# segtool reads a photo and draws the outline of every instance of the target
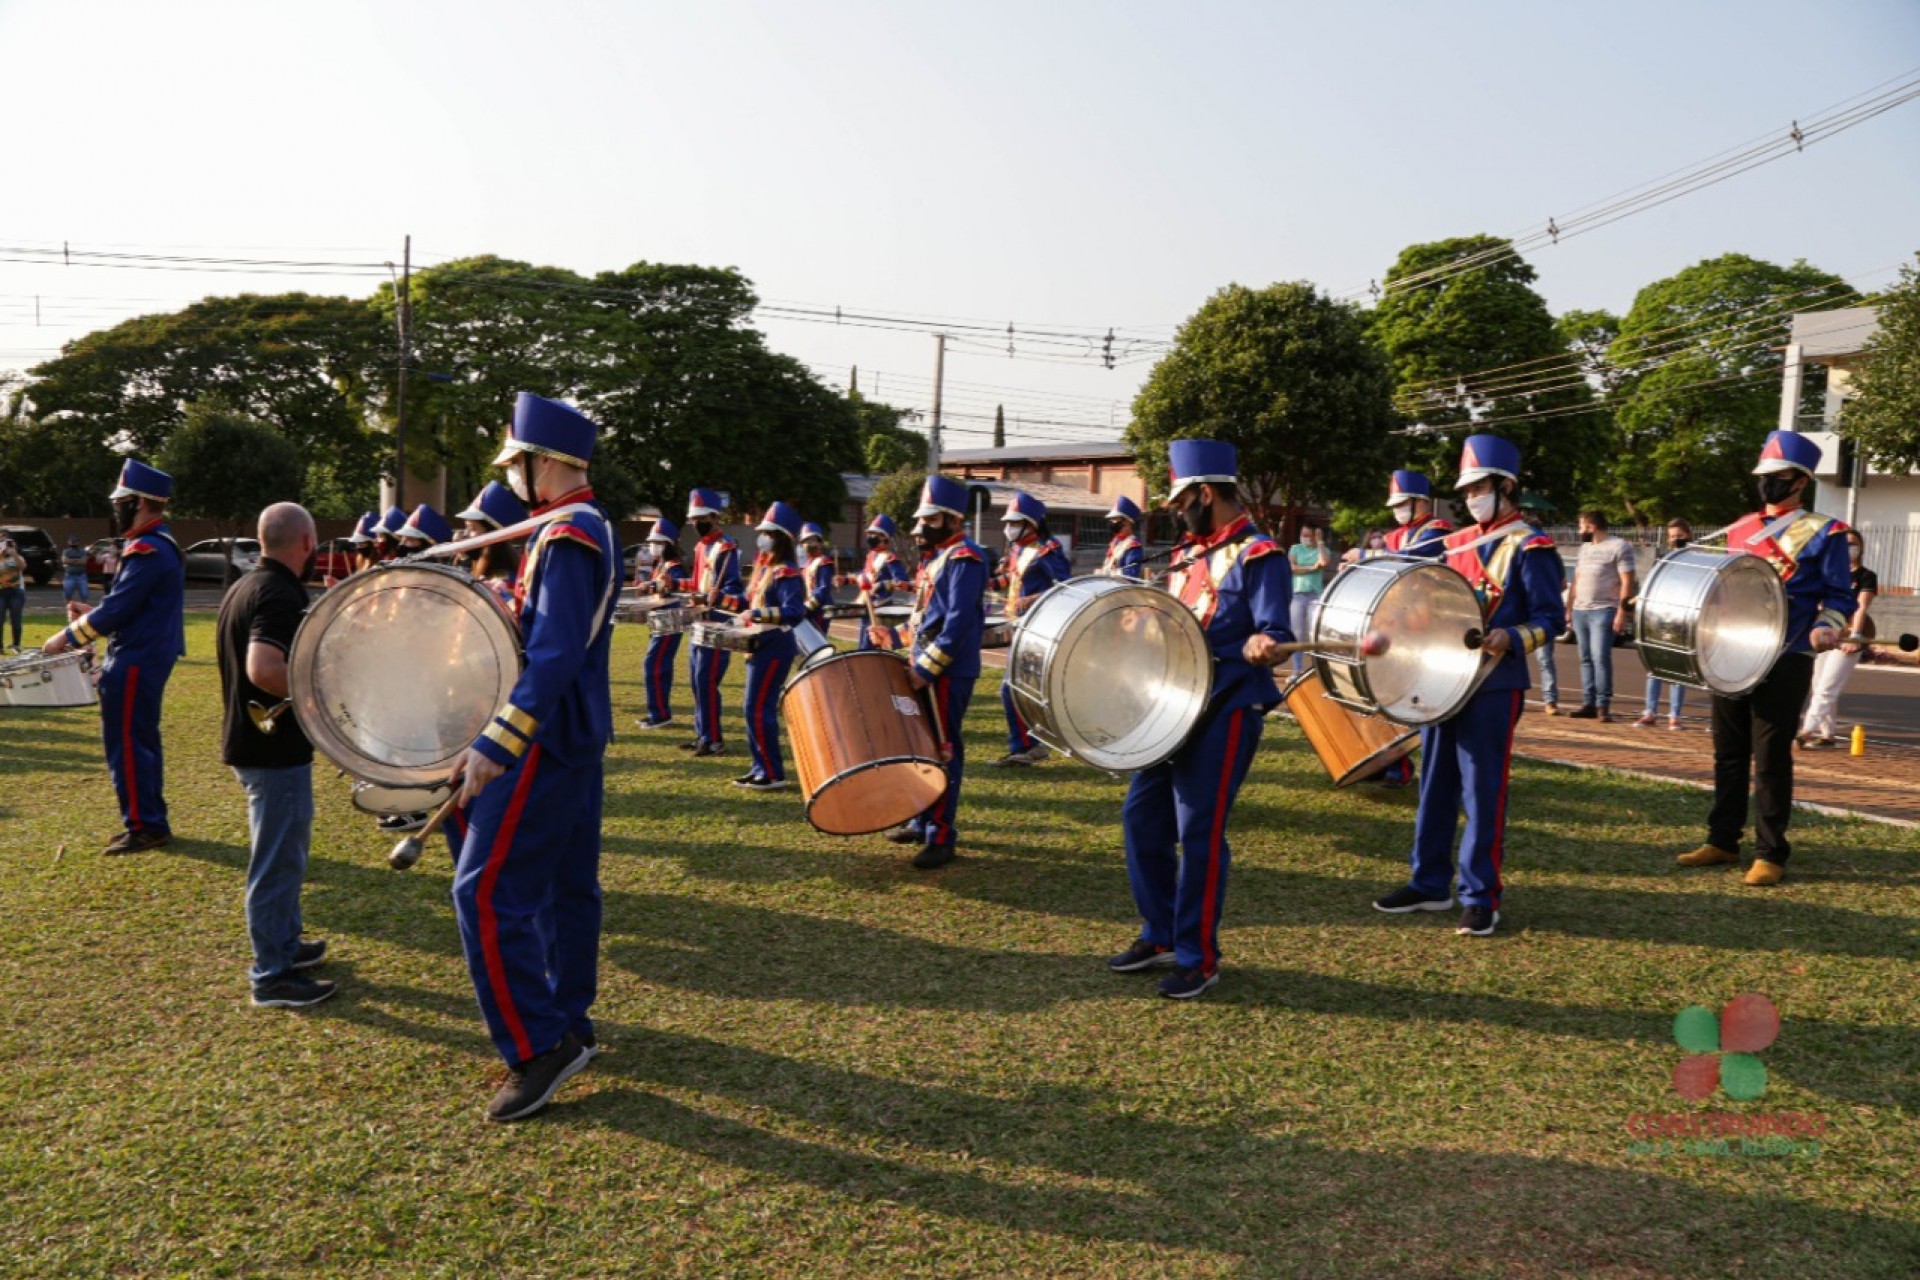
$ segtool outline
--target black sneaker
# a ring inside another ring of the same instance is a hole
[[[594,1054],[578,1039],[569,1032],[555,1049],[534,1057],[520,1068],[511,1071],[507,1080],[489,1103],[486,1113],[488,1120],[495,1122],[510,1122],[530,1117],[545,1109],[561,1085],[587,1065]]]
[[[131,831],[125,832],[108,845],[102,852],[108,856],[119,856],[143,852],[166,846],[171,841],[170,833],[144,827]]]
[[[582,1046],[587,1052],[590,1059],[598,1056],[606,1050],[597,1044],[597,1038],[594,1032],[589,1031],[583,1035],[576,1036]]]
[[[384,833],[405,833],[423,829],[429,820],[429,815],[424,812],[414,814],[390,815],[378,819],[378,829]]]
[[[1107,966],[1111,971],[1118,973],[1133,973],[1156,967],[1172,966],[1176,961],[1173,949],[1155,945],[1142,938],[1134,941],[1127,950],[1108,959]]]
[[[761,775],[756,771],[751,771],[732,780],[732,785],[745,787],[761,780]]]
[[[1418,911],[1442,911],[1452,909],[1455,900],[1450,896],[1438,899],[1431,898],[1409,885],[1397,889],[1375,900],[1372,905],[1377,910],[1385,913],[1400,914]]]
[[[669,716],[657,720],[642,718],[636,718],[635,723],[640,730],[656,730],[668,727],[675,723],[674,717]]]
[[[1567,718],[1574,719],[1598,719],[1601,713],[1595,705],[1584,705],[1569,713]]]
[[[297,971],[310,969],[318,966],[324,962],[328,947],[327,941],[322,940],[302,941],[298,944],[292,968]]]
[[[289,974],[255,986],[252,992],[251,1002],[254,1007],[303,1008],[321,1003],[336,993],[336,984],[330,981],[313,979],[297,973]]]
[[[1158,989],[1161,996],[1173,999],[1189,999],[1198,997],[1218,982],[1219,974],[1217,969],[1209,973],[1196,967],[1178,970],[1161,981]]]
[[[956,856],[955,844],[949,842],[941,844],[934,844],[924,847],[912,860],[912,864],[915,868],[925,870],[936,869],[953,861]]]
[[[694,757],[701,757],[718,756],[724,753],[724,744],[719,742],[709,742],[696,746],[693,750]]]
[[[749,790],[761,792],[769,792],[782,791],[790,788],[792,784],[789,780],[783,779],[760,778],[740,784]]]
[[[916,822],[906,822],[887,829],[881,833],[884,838],[893,843],[905,845],[916,845],[924,842],[924,832]]]
[[[697,752],[705,745],[700,739],[696,739],[678,744],[678,749],[690,752]]]
[[[1459,925],[1456,931],[1459,936],[1489,937],[1494,934],[1500,918],[1498,910],[1485,905],[1469,905],[1463,908]]]

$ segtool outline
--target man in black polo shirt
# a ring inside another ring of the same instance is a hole
[[[307,976],[325,957],[325,941],[302,941],[300,896],[308,859],[314,813],[311,768],[314,749],[291,714],[280,714],[264,732],[249,715],[250,702],[269,710],[289,695],[288,653],[309,601],[303,582],[313,568],[316,552],[315,526],[308,512],[294,503],[280,503],[264,509],[259,519],[260,563],[227,593],[218,620],[217,645],[224,703],[223,759],[233,770],[248,798],[251,853],[246,891],[246,913],[254,959],[250,974],[255,1007],[307,1007],[331,997],[336,985]]]

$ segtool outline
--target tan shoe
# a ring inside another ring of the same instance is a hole
[[[1678,855],[1676,860],[1680,865],[1696,867],[1700,867],[1738,862],[1738,854],[1709,844],[1704,844],[1696,849]]]
[[[1749,886],[1762,887],[1778,884],[1784,876],[1784,866],[1764,859],[1757,859],[1751,864],[1744,877],[1744,883]]]

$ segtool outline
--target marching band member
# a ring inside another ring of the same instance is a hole
[[[801,550],[805,558],[802,569],[807,601],[807,619],[825,635],[829,624],[827,609],[834,604],[833,590],[835,579],[833,559],[829,551],[825,532],[818,523],[808,522],[801,525]]]
[[[1141,523],[1141,513],[1137,505],[1123,493],[1117,497],[1112,508],[1105,516],[1112,533],[1101,570],[1103,575],[1138,580],[1144,579],[1144,547],[1138,533]]]
[[[1739,843],[1747,820],[1749,786],[1753,798],[1756,857],[1743,878],[1748,886],[1770,886],[1781,881],[1791,850],[1786,834],[1791,818],[1794,776],[1793,739],[1800,710],[1810,691],[1814,655],[1841,643],[1854,602],[1845,522],[1803,509],[1820,455],[1819,444],[1798,433],[1776,430],[1769,434],[1755,470],[1763,510],[1743,517],[1728,531],[1729,548],[1762,555],[1785,582],[1788,607],[1786,647],[1766,677],[1749,692],[1738,697],[1710,695],[1715,774],[1714,800],[1708,815],[1708,838],[1702,846],[1678,856],[1680,865],[1701,866],[1739,862]]]
[[[698,534],[691,577],[695,600],[711,609],[737,610],[742,605],[738,547],[720,526],[721,505],[717,494],[697,487],[691,491],[687,515]],[[724,748],[721,715],[720,686],[730,662],[729,650],[693,645],[690,667],[690,681],[695,702],[693,740],[681,746],[696,756],[720,755]],[[718,615],[708,614],[709,620],[718,620]]]
[[[524,522],[528,517],[525,507],[506,486],[491,480],[468,507],[454,516],[462,521],[467,535],[478,536],[496,532]],[[519,564],[518,540],[490,544],[474,553],[470,571],[488,587],[510,614],[518,614],[518,603],[515,588]]]
[[[1168,499],[1193,541],[1175,562],[1168,588],[1200,619],[1216,661],[1207,714],[1173,758],[1133,776],[1122,810],[1128,877],[1144,928],[1129,948],[1106,962],[1113,972],[1135,972],[1172,965],[1158,992],[1175,1000],[1199,996],[1219,980],[1218,934],[1231,860],[1225,830],[1261,735],[1265,712],[1280,702],[1271,666],[1282,659],[1275,646],[1290,642],[1291,573],[1282,547],[1254,525],[1238,495],[1237,454],[1230,442],[1175,439],[1168,450],[1173,487]]]
[[[454,773],[470,822],[455,872],[453,894],[463,947],[490,1036],[511,1073],[486,1110],[489,1121],[516,1121],[543,1110],[563,1082],[584,1067],[598,1048],[588,1010],[595,999],[601,917],[599,870],[604,757],[612,732],[609,662],[612,607],[623,577],[619,542],[610,522],[595,504],[587,472],[597,430],[591,421],[566,404],[520,393],[506,444],[494,464],[506,468],[512,490],[547,520],[530,537],[524,568],[520,631],[527,660],[507,702],[460,759]]]
[[[347,539],[354,549],[354,568],[356,572],[370,568],[379,561],[375,551],[375,531],[381,519],[377,513],[370,511],[365,513],[359,518],[354,530]]]
[[[1451,524],[1433,515],[1430,479],[1420,471],[1397,470],[1392,473],[1387,504],[1398,526],[1385,535],[1385,548],[1390,553],[1436,559],[1445,557],[1445,536],[1453,531]],[[1378,783],[1389,788],[1403,788],[1412,784],[1415,769],[1409,755],[1391,764],[1378,775]]]
[[[861,602],[876,607],[887,602],[894,591],[909,585],[909,574],[892,547],[898,529],[891,516],[880,512],[871,521],[865,533],[867,552],[861,572],[850,579],[844,576],[836,578],[837,585],[857,585],[861,593]],[[873,623],[864,621],[859,624],[858,649],[899,648],[900,639],[892,628],[880,628],[877,635]]]
[[[1002,525],[1008,548],[996,585],[1004,585],[1006,615],[1010,623],[1022,613],[1028,604],[1052,586],[1072,576],[1072,567],[1061,545],[1046,530],[1047,507],[1029,495],[1017,491],[1011,495]],[[1009,686],[1003,681],[1001,695],[1008,731],[1008,753],[994,763],[996,767],[1032,766],[1047,759],[1048,748],[1035,739],[1015,706]]]
[[[683,638],[680,632],[664,633],[653,629],[643,661],[647,716],[637,722],[640,729],[649,730],[664,728],[675,722],[671,708],[671,691],[675,666]],[[655,546],[658,554],[648,581],[653,594],[664,597],[685,589],[689,576],[681,561],[678,525],[663,517],[656,521],[646,540]]]
[[[166,525],[166,505],[171,497],[172,477],[135,459],[126,459],[111,497],[115,527],[125,535],[120,567],[99,607],[90,608],[78,600],[67,605],[69,624],[48,641],[42,650],[49,657],[111,636],[98,688],[106,761],[120,804],[124,830],[103,849],[109,855],[136,853],[166,845],[172,837],[163,790],[163,756],[160,728],[161,703],[175,663],[184,653],[184,557]]]
[[[402,553],[413,553],[453,540],[452,528],[441,514],[429,504],[421,503],[402,526],[393,533]]]
[[[398,506],[390,507],[385,516],[373,527],[375,559],[381,564],[390,561],[399,556],[398,531],[407,524],[408,514]]]
[[[779,698],[798,651],[790,628],[807,618],[807,597],[804,575],[796,563],[795,541],[801,526],[798,515],[787,503],[775,501],[756,528],[758,552],[744,622],[783,628],[762,635],[759,648],[748,654],[744,711],[751,764],[749,772],[734,780],[734,785],[757,791],[783,790],[791,785],[786,778],[779,742],[778,712]]]
[[[924,482],[915,516],[914,538],[926,559],[919,577],[914,615],[910,679],[915,689],[926,689],[946,756],[947,786],[940,799],[914,820],[883,833],[895,843],[921,845],[912,865],[924,871],[941,867],[954,859],[957,839],[956,814],[964,776],[963,720],[979,675],[987,573],[984,551],[963,534],[968,490],[960,483],[935,473]]]
[[[1460,935],[1493,935],[1500,917],[1502,856],[1513,736],[1530,682],[1527,655],[1547,643],[1563,629],[1564,566],[1551,538],[1521,519],[1516,504],[1521,457],[1517,446],[1498,436],[1475,434],[1464,443],[1456,486],[1476,522],[1446,537],[1447,563],[1468,579],[1481,603],[1484,632],[1481,651],[1499,662],[1468,701],[1450,717],[1421,728],[1423,765],[1408,884],[1374,901],[1374,908],[1391,914],[1452,909],[1454,903],[1454,832],[1463,806],[1467,824],[1459,845]],[[1473,548],[1470,543],[1499,529],[1506,535]]]

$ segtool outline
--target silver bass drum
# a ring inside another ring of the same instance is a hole
[[[486,585],[455,568],[422,562],[376,567],[346,579],[315,603],[297,631],[288,661],[292,711],[315,748],[352,777],[386,787],[430,789],[445,783],[458,756],[487,726],[518,680],[523,662],[517,628]]]
[[[1766,559],[1746,553],[1691,547],[1663,556],[1650,570],[1641,589],[1635,616],[1635,644],[1649,676],[1728,696],[1743,695],[1765,678],[1783,652],[1786,635],[1787,601],[1782,580]]]
[[[1167,591],[1122,579],[1092,576],[1066,580],[1047,591],[1020,616],[1008,649],[1007,682],[1016,706],[1038,740],[1113,774],[1137,771],[1163,763],[1179,749],[1201,718],[1211,689],[1213,663],[1203,627],[1192,612]]]
[[[1462,707],[1482,683],[1484,660],[1477,646],[1483,619],[1478,599],[1465,577],[1444,563],[1423,558],[1388,555],[1371,557],[1345,568],[1321,595],[1311,637],[1315,644],[1356,646],[1371,630],[1383,633],[1391,643],[1383,655],[1364,657],[1355,652],[1313,654],[1328,698],[1357,710],[1416,727],[1443,719]]]

